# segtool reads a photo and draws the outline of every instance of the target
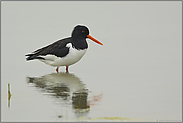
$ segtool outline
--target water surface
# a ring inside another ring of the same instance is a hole
[[[2,22],[1,57],[1,121],[29,122],[34,121],[49,121],[53,122],[66,121],[181,121],[182,97],[181,99],[182,86],[181,73],[182,69],[181,14],[181,4],[178,2],[159,2],[155,1],[147,2],[101,2],[72,2],[36,2],[32,1],[28,2],[24,2],[2,1]],[[38,61],[33,61],[27,62],[24,55],[61,38],[69,36],[73,28],[77,24],[83,24],[88,26],[92,36],[100,41],[105,45],[101,46],[93,42],[88,39],[89,49],[83,58],[77,63],[69,68],[70,73],[65,73],[65,67],[60,67],[59,73],[56,73],[55,68],[46,65]],[[10,83],[12,96],[8,102],[8,83]]]

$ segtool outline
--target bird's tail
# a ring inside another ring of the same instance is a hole
[[[27,61],[37,59],[45,59],[42,57],[38,56],[35,54],[28,54],[24,56],[28,56],[26,59]]]

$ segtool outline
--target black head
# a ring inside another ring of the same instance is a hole
[[[82,38],[86,39],[87,37],[88,34],[89,36],[89,29],[85,26],[77,25],[74,29],[72,33],[72,37],[75,38]]]

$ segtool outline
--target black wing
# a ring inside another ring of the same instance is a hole
[[[63,57],[67,55],[69,51],[69,48],[65,46],[69,43],[71,43],[71,39],[70,37],[68,38],[62,39],[55,42],[49,45],[39,49],[30,54],[25,55],[29,57],[26,58],[26,60],[41,59],[45,59],[39,55],[41,55],[46,56],[44,55],[52,54],[59,57]]]

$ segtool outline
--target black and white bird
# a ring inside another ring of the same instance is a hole
[[[66,66],[66,72],[68,72],[68,67],[73,64],[79,61],[83,56],[85,54],[88,47],[88,45],[86,41],[86,38],[88,38],[101,45],[103,45],[103,44],[91,36],[89,34],[89,29],[85,26],[77,25],[74,29],[72,33],[71,37],[65,38],[57,41],[49,45],[39,49],[30,54],[24,55],[29,57],[26,58],[27,61],[37,59],[51,66],[56,67],[57,67],[56,70],[58,74],[58,68],[61,66]]]

